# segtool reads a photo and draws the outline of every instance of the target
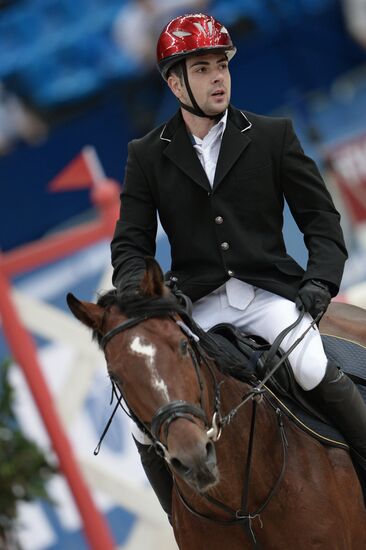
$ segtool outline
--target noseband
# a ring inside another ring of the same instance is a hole
[[[208,438],[215,442],[218,440],[221,434],[220,409],[220,384],[218,384],[214,373],[208,362],[204,361],[208,368],[213,381],[215,393],[215,401],[214,412],[212,416],[212,422],[210,427],[204,407],[204,384],[202,379],[200,365],[203,361],[198,344],[194,336],[187,326],[186,330],[183,321],[177,321],[173,316],[169,316],[187,336],[190,343],[188,350],[190,354],[200,389],[200,406],[195,405],[182,400],[175,400],[159,408],[154,414],[149,428],[137,417],[128,404],[120,389],[121,397],[127,405],[129,411],[129,415],[136,423],[141,430],[150,438],[157,453],[161,456],[169,463],[171,459],[167,446],[159,438],[159,434],[163,428],[165,441],[167,441],[169,428],[172,422],[179,418],[184,418],[194,423],[195,418],[204,422]],[[102,338],[100,344],[101,348],[105,351],[106,346],[114,336],[143,322],[151,318],[157,318],[158,316],[156,312],[130,318],[120,324],[105,334]]]

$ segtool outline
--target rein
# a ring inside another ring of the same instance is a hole
[[[310,324],[307,328],[292,345],[287,351],[288,352],[282,354],[281,358],[265,376],[261,382],[252,388],[252,390],[243,398],[239,404],[235,407],[224,417],[220,419],[221,428],[230,423],[241,407],[256,395],[261,395],[264,391],[265,385],[268,381],[285,361],[310,330],[316,325],[323,315],[322,311]],[[273,358],[279,349],[280,345],[289,332],[295,328],[301,321],[306,313],[303,309],[294,323],[284,329],[277,337],[269,349],[266,362],[270,362]]]

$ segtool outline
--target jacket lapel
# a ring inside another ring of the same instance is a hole
[[[206,174],[192,145],[180,111],[173,117],[164,128],[160,136],[160,139],[167,142],[167,146],[164,150],[164,154],[187,175],[208,192],[212,190]],[[251,140],[247,132],[251,128],[252,124],[244,114],[236,108],[229,106],[229,110],[226,128],[223,136],[214,181],[213,190],[214,192],[233,165],[249,144]]]
[[[228,116],[226,128],[223,136],[214,179],[213,191],[215,191],[233,165],[249,144],[251,140],[247,132],[251,128],[252,124],[251,123],[242,112],[230,106]]]
[[[164,150],[165,155],[188,176],[207,191],[211,191],[211,187],[206,174],[193,147],[180,112],[178,112],[168,123],[164,128],[160,136],[161,140],[169,142]]]

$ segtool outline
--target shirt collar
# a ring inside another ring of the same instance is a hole
[[[222,117],[209,131],[203,139],[193,135],[191,135],[192,143],[201,145],[205,142],[213,143],[217,138],[221,139],[226,128],[228,113],[227,108]]]
[[[222,126],[222,134],[225,131],[227,122],[228,113],[228,109],[226,109],[223,116],[222,117],[217,124],[217,125]]]

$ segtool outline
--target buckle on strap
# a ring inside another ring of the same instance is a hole
[[[222,427],[221,420],[219,413],[216,411],[213,416],[212,421],[212,425],[210,429],[206,432],[208,438],[215,442],[219,440],[221,436],[222,431]]]

